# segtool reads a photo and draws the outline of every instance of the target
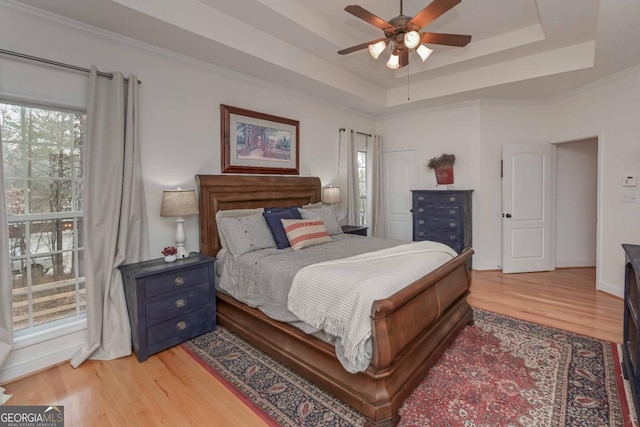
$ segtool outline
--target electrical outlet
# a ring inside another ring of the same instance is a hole
[[[638,201],[638,193],[634,191],[623,191],[622,201],[626,203],[637,203]]]

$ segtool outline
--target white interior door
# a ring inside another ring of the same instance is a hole
[[[555,269],[555,261],[553,239],[553,197],[555,170],[553,145],[540,143],[523,145],[519,144],[503,146],[503,247],[502,272],[508,273],[548,271]]]
[[[411,191],[417,188],[416,150],[404,150],[402,151],[394,151],[384,152],[383,158],[384,178],[384,194],[385,206],[386,234],[387,238],[394,239],[412,241]]]

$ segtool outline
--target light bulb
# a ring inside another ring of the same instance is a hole
[[[416,50],[416,51],[422,60],[422,62],[425,62],[428,57],[430,56],[433,51],[433,50],[429,48],[424,45],[420,45]]]
[[[420,44],[421,39],[420,34],[416,31],[412,30],[404,34],[404,43],[407,48],[412,49],[416,47]]]
[[[377,59],[382,52],[383,52],[387,45],[385,41],[379,41],[379,42],[369,45],[369,52],[371,56],[375,59]]]
[[[398,55],[395,53],[393,53],[390,57],[386,65],[388,68],[393,69],[398,69],[399,67],[399,55]]]

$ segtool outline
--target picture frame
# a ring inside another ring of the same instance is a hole
[[[221,173],[266,174],[299,175],[299,121],[221,104]]]

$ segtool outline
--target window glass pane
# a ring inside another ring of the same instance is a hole
[[[5,195],[11,220],[9,227],[9,241],[13,294],[14,331],[21,330],[54,320],[76,315],[85,312],[84,279],[82,215],[84,138],[86,133],[86,115],[47,108],[35,108],[0,103],[0,134],[2,143],[5,175]]]
[[[5,177],[19,177],[23,176],[25,158],[21,144],[6,142],[3,145],[3,164]],[[4,134],[2,136],[4,140]]]
[[[21,179],[5,179],[5,193],[8,215],[20,215],[25,213],[24,209],[25,205],[24,194],[24,189],[26,186],[26,181]]]

